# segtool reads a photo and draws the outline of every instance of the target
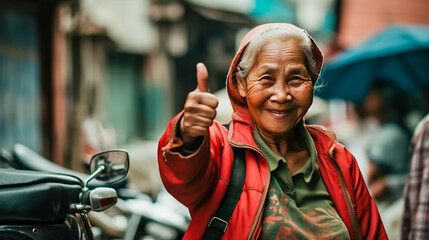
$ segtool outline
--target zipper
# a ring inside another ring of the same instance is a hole
[[[266,183],[264,189],[260,203],[257,213],[251,228],[247,240],[256,239],[256,229],[258,225],[259,222],[261,221],[263,213],[265,201],[268,191],[269,187],[271,174],[270,171],[268,171]]]
[[[252,150],[256,152],[262,156],[266,163],[267,169],[267,176],[265,186],[262,195],[259,207],[258,208],[257,213],[253,222],[250,230],[247,239],[256,239],[256,231],[258,224],[260,221],[262,217],[264,208],[265,199],[267,195],[269,187],[271,175],[266,158],[262,152],[258,149],[252,146],[245,144],[239,144],[235,142],[231,141],[229,141],[230,145],[234,147],[247,149]]]
[[[255,239],[256,239],[257,235],[256,231],[258,224],[260,221],[262,217],[263,213],[265,200],[267,195],[270,183],[271,173],[269,169],[268,163],[262,151],[257,148],[250,145],[241,143],[241,144],[231,140],[233,132],[234,127],[233,126],[233,122],[232,125],[229,130],[228,136],[229,144],[233,147],[242,148],[252,150],[258,153],[265,160],[267,168],[267,176],[265,185],[264,190],[262,194],[261,200],[255,218],[253,222],[247,238],[248,240]]]
[[[349,193],[347,189],[345,180],[340,168],[334,157],[329,156],[330,159],[333,163],[336,169],[338,177],[339,177],[341,189],[346,202],[348,212],[349,212],[350,219],[354,236],[355,239],[360,240],[362,239],[360,235],[357,218],[355,211],[355,207],[351,199],[350,193]],[[335,142],[332,148],[334,149],[335,147]]]

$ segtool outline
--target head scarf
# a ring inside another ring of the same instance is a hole
[[[286,23],[270,23],[257,26],[248,32],[242,40],[239,48],[236,54],[231,63],[227,77],[226,85],[228,94],[230,99],[233,110],[233,115],[232,117],[234,121],[241,121],[246,123],[254,127],[248,111],[246,100],[240,96],[236,82],[234,81],[235,75],[234,77],[235,70],[237,66],[244,51],[251,41],[253,36],[260,31],[264,30],[268,28],[275,27],[297,28],[302,31],[304,31],[310,40],[311,44],[311,48],[314,59],[316,63],[315,74],[317,75],[312,74],[312,78],[315,83],[320,73],[323,62],[323,55],[319,48],[316,44],[313,38],[304,30],[299,28],[294,25]]]

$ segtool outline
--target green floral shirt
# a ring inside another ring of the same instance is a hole
[[[350,239],[347,229],[337,212],[331,198],[321,177],[317,161],[317,153],[311,137],[305,127],[299,126],[299,133],[305,140],[310,156],[305,165],[292,176],[287,165],[287,160],[280,156],[270,149],[268,145],[264,142],[257,129],[254,133],[255,142],[264,154],[268,162],[271,172],[271,182],[265,203],[265,209],[262,221],[262,226],[261,239]]]

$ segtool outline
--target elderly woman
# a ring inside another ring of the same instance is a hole
[[[305,31],[290,24],[263,24],[250,31],[243,39],[239,49],[231,64],[227,78],[227,90],[234,110],[229,130],[214,120],[218,102],[216,97],[208,92],[207,83],[208,73],[203,64],[197,64],[197,89],[189,93],[183,111],[172,120],[159,142],[158,159],[162,181],[169,192],[189,209],[192,220],[183,239],[201,239],[216,213],[228,187],[234,160],[233,148],[244,148],[246,169],[244,185],[237,203],[223,235],[223,239],[350,239],[387,239],[377,208],[367,189],[355,159],[335,138],[334,134],[321,126],[306,126],[303,119],[313,100],[314,89],[323,61],[323,55],[314,41]]]

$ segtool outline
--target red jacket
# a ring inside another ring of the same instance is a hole
[[[233,74],[244,50],[251,40],[254,34],[267,26],[280,25],[294,26],[282,23],[260,25],[249,32],[243,39],[239,49],[231,64],[227,78],[227,90],[234,112],[232,116],[232,124],[229,131],[216,121],[209,129],[209,134],[205,136],[202,144],[196,152],[188,156],[183,156],[177,151],[182,145],[182,141],[176,135],[180,113],[172,120],[159,142],[158,151],[158,158],[160,174],[165,187],[175,198],[188,207],[192,218],[184,239],[200,239],[203,235],[210,219],[214,216],[227,188],[233,164],[233,155],[232,146],[245,149],[246,169],[246,174],[243,192],[230,220],[223,239],[257,239],[261,230],[261,220],[271,175],[266,160],[254,141],[253,136],[254,126],[247,107],[246,101],[240,96]],[[313,139],[318,155],[318,163],[322,177],[340,216],[346,225],[352,239],[355,239],[351,218],[349,212],[357,216],[357,227],[362,239],[387,239],[387,237],[376,206],[368,191],[355,159],[343,146],[336,142],[335,135],[321,127],[306,126]],[[309,36],[311,43],[313,56],[316,62],[317,73],[311,78],[315,81],[323,63],[323,56],[313,39]],[[341,185],[336,166],[340,167],[345,183]],[[351,200],[352,204],[347,205],[345,196]]]
[[[246,177],[243,191],[224,235],[223,239],[257,239],[260,233],[262,213],[271,175],[267,163],[253,139],[253,132],[252,127],[242,122],[234,122],[229,131],[216,121],[210,128],[210,135],[205,137],[201,146],[194,154],[185,157],[176,151],[183,142],[176,136],[177,128],[177,123],[181,115],[177,115],[172,121],[159,142],[158,156],[161,178],[166,188],[175,198],[188,207],[192,218],[184,239],[200,239],[203,235],[209,221],[215,214],[229,182],[233,159],[232,146],[246,148]],[[387,239],[387,237],[376,206],[368,191],[355,159],[345,147],[335,141],[334,135],[322,127],[306,126],[313,139],[318,155],[318,162],[322,177],[335,205],[338,212],[348,229],[351,237],[355,240],[349,213],[344,194],[349,194],[358,220],[359,230],[362,239]],[[333,161],[337,162],[344,177],[348,192],[343,193],[338,175]]]

